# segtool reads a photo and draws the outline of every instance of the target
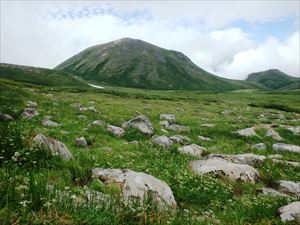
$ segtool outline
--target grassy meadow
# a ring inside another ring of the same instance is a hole
[[[278,208],[295,200],[288,197],[276,197],[257,194],[257,190],[262,187],[275,187],[278,180],[300,181],[300,168],[284,164],[276,164],[267,159],[262,165],[255,165],[260,174],[260,181],[255,184],[230,181],[212,176],[196,176],[189,170],[188,163],[196,157],[177,153],[178,143],[167,150],[153,144],[150,137],[145,136],[132,129],[120,138],[114,136],[101,126],[90,128],[89,124],[96,120],[103,120],[107,124],[119,126],[125,121],[142,114],[148,117],[154,127],[156,135],[174,135],[172,131],[165,132],[159,124],[160,113],[176,114],[178,124],[189,126],[192,131],[181,133],[190,138],[191,142],[204,147],[211,153],[237,154],[250,152],[260,155],[282,154],[284,160],[300,161],[300,154],[294,153],[272,151],[272,144],[278,142],[264,135],[267,129],[261,124],[275,124],[275,129],[284,139],[284,143],[300,145],[300,138],[279,125],[299,126],[300,116],[300,92],[264,92],[260,91],[214,93],[179,91],[150,91],[137,89],[115,88],[95,89],[91,87],[60,88],[37,86],[1,79],[0,93],[0,112],[10,114],[16,120],[10,121],[1,121],[0,166],[0,224],[108,224],[112,225],[123,224],[263,224],[283,224],[277,213]],[[149,203],[142,207],[131,208],[123,205],[118,199],[118,190],[114,187],[103,187],[91,178],[91,170],[96,167],[129,169],[147,173],[166,182],[170,186],[178,205],[175,212],[165,213],[159,212]],[[64,143],[73,154],[74,160],[67,162],[40,149],[30,147],[31,139],[39,133],[56,139]],[[74,201],[80,199],[86,189],[98,190],[116,197],[116,202],[110,205],[97,203],[75,205]],[[21,117],[22,110],[26,107],[27,101],[36,101],[39,115],[29,120]],[[243,138],[232,132],[236,130],[254,126],[262,125],[256,131],[263,139],[257,137]],[[57,127],[42,127],[41,120],[47,116],[61,125]],[[75,139],[84,136],[90,147],[80,149],[74,145]],[[94,106],[98,112],[89,111],[81,112],[71,104],[78,103],[84,106]],[[267,146],[267,150],[252,150],[249,145],[264,142]],[[199,141],[197,135],[210,137],[212,141]],[[56,192],[64,193],[64,198],[58,198]],[[202,124],[214,124],[214,127],[203,127]],[[228,115],[221,114],[226,110],[232,110]],[[127,143],[134,140],[138,141],[137,145]],[[57,191],[49,191],[49,188]]]

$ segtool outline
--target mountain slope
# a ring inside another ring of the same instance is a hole
[[[276,69],[272,69],[264,71],[255,73],[253,73],[249,74],[246,80],[251,81],[253,81],[261,84],[271,89],[285,89],[285,87],[296,89],[294,88],[299,89],[300,87],[300,79],[295,77],[290,76]]]
[[[53,86],[82,86],[86,85],[81,79],[71,74],[65,72],[42,68],[26,66],[15,65],[11,64],[0,63],[0,78],[10,79],[12,80],[29,83],[38,85]]]
[[[119,40],[91,47],[70,58],[55,68],[55,69],[73,73],[85,79],[99,82],[115,86],[135,87],[139,88],[168,90],[172,89],[191,90],[216,91],[221,91],[234,90],[244,88],[257,88],[259,85],[243,81],[235,81],[222,78],[209,73],[195,65],[190,59],[180,52],[164,49],[140,40],[125,38]]]

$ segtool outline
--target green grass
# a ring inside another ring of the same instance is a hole
[[[182,134],[187,136],[195,143],[207,148],[209,153],[221,153],[234,154],[251,152],[262,155],[281,154],[285,160],[300,161],[300,156],[294,153],[272,151],[272,144],[277,142],[264,136],[266,129],[258,129],[258,134],[265,138],[242,138],[231,132],[260,123],[272,123],[295,126],[299,124],[300,110],[299,93],[284,93],[242,92],[212,93],[181,91],[145,91],[140,89],[110,88],[99,90],[88,88],[67,88],[34,86],[1,79],[0,90],[0,111],[9,114],[16,119],[10,123],[1,121],[0,184],[0,224],[179,224],[282,224],[276,212],[278,208],[294,200],[289,198],[270,197],[257,195],[256,190],[264,186],[276,187],[276,181],[282,179],[300,181],[300,168],[277,164],[267,161],[260,165],[255,165],[262,177],[257,184],[233,182],[212,176],[197,177],[189,171],[188,162],[195,158],[191,156],[182,155],[177,152],[177,144],[167,151],[151,143],[151,138],[143,136],[134,129],[129,130],[123,138],[115,138],[101,126],[87,129],[92,121],[101,119],[108,124],[119,125],[138,114],[145,114],[152,122],[156,134],[165,134],[159,124],[159,114],[164,113],[176,113],[178,123],[191,127],[191,131]],[[117,200],[118,190],[114,187],[105,187],[91,178],[91,169],[96,167],[111,168],[126,168],[150,174],[166,182],[173,191],[178,207],[175,213],[161,213],[156,210],[155,205],[148,203],[146,207],[133,209],[125,206]],[[66,144],[74,156],[74,160],[67,162],[54,158],[43,149],[30,147],[30,141],[38,132],[59,140]],[[83,200],[85,188],[102,191],[115,197],[115,204],[108,206],[104,203],[82,204],[74,207],[74,198]],[[40,115],[30,120],[23,120],[20,115],[28,100],[37,101]],[[273,128],[280,133],[286,143],[300,145],[300,139],[282,127]],[[46,128],[41,125],[41,118],[51,115],[51,119],[60,123],[60,127]],[[97,112],[81,112],[70,105],[74,103],[79,103],[85,106],[95,105]],[[90,146],[85,149],[75,147],[74,140],[83,135],[89,142]],[[265,151],[251,150],[249,145],[264,141],[268,147]],[[48,189],[52,188],[60,193],[67,193],[63,200]],[[202,142],[197,139],[198,135],[211,137],[212,141]],[[225,116],[220,113],[227,109],[233,110],[231,114]],[[200,127],[205,123],[213,123],[215,128]],[[266,106],[267,102],[276,102],[280,107]],[[138,140],[138,145],[127,144],[127,141]],[[12,159],[16,152],[20,153],[16,161]],[[263,118],[259,118],[260,113],[270,113]],[[102,147],[111,147],[112,151],[102,150]],[[78,115],[85,115],[87,119],[79,119]],[[168,132],[170,136],[176,133]],[[65,130],[68,134],[61,134]],[[280,119],[282,114],[285,119]]]

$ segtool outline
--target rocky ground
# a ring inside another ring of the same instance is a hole
[[[299,95],[295,93],[227,93],[217,94],[207,93],[146,91],[127,89],[96,90],[56,89],[38,87],[3,81],[1,85],[1,99],[0,206],[0,224],[269,224],[300,223],[300,108]]]

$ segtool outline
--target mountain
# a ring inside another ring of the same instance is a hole
[[[58,65],[55,69],[73,73],[87,80],[95,81],[104,84],[114,86],[121,86],[150,89],[175,90],[191,90],[214,91],[227,91],[241,89],[252,89],[262,87],[258,84],[244,81],[235,81],[219,77],[209,73],[195,65],[187,56],[179,52],[171,50],[167,50],[137,39],[124,38],[119,40],[94,46],[86,49]]]
[[[265,71],[254,73],[249,74],[246,80],[251,81],[253,81],[261,84],[271,89],[277,89],[288,90],[292,88],[293,89],[300,89],[300,78],[293,77],[288,75],[277,69],[271,69]]]
[[[37,85],[54,86],[82,86],[86,85],[81,79],[73,75],[66,72],[49,69],[35,67],[10,64],[0,63],[0,78],[10,79],[12,80],[29,83]]]

